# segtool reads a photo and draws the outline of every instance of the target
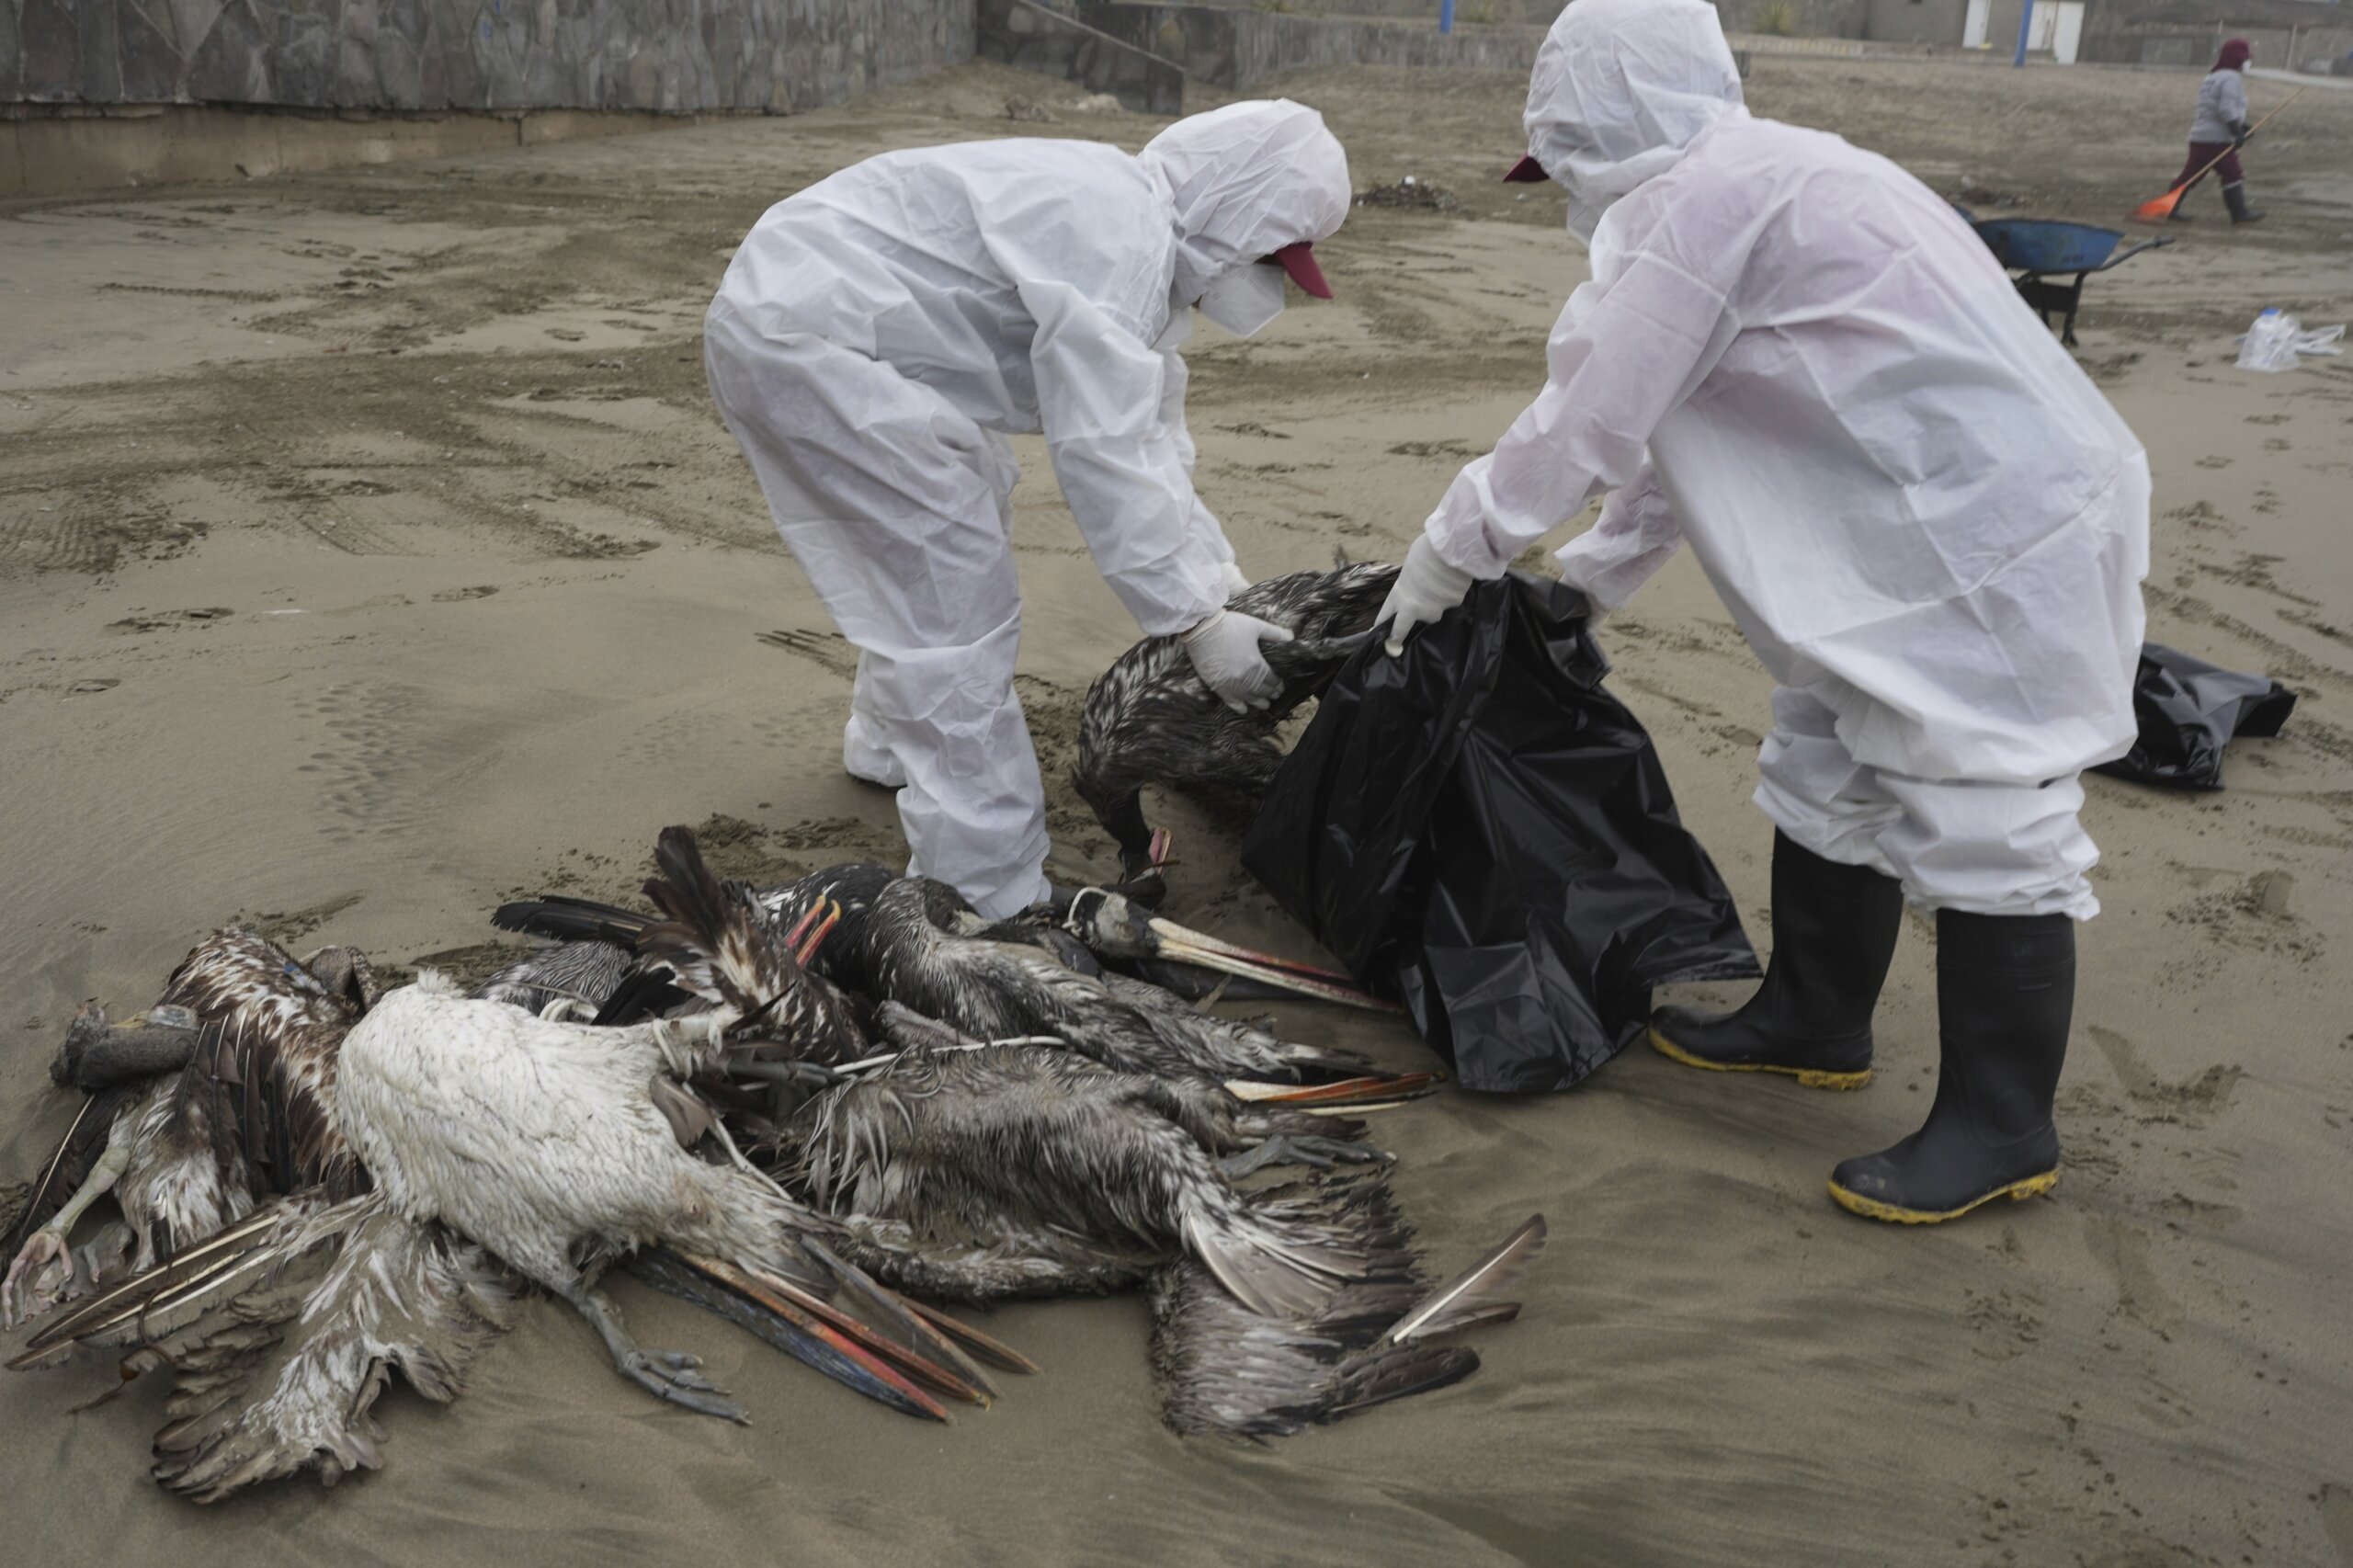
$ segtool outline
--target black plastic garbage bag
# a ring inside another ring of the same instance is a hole
[[[2125,756],[2095,770],[2136,781],[2200,790],[2221,790],[2224,747],[2231,739],[2276,737],[2296,704],[2296,694],[2268,676],[2230,672],[2160,644],[2144,643],[2136,675],[2134,701],[2139,734],[2132,748]]]
[[[1449,1061],[1465,1087],[1505,1092],[1565,1088],[1576,1083],[1640,1035],[1654,986],[1671,980],[1741,977],[1759,972],[1732,900],[1706,853],[1680,824],[1662,766],[1640,722],[1600,685],[1608,665],[1587,631],[1586,601],[1567,585],[1519,574],[1476,586],[1462,608],[1419,632],[1398,660],[1371,646],[1341,669],[1266,796],[1244,848],[1245,864],[1370,988],[1402,1000],[1424,1039]]]

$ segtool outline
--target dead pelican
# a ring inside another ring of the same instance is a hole
[[[1023,1044],[979,1045],[889,1005],[883,1027],[908,1048],[879,1071],[820,1093],[777,1135],[787,1179],[816,1207],[845,1221],[867,1266],[915,1290],[966,1299],[1100,1290],[1131,1283],[1156,1263],[1190,1255],[1256,1312],[1297,1318],[1313,1313],[1337,1287],[1368,1268],[1352,1238],[1256,1202],[1232,1179],[1271,1161],[1366,1164],[1386,1157],[1352,1141],[1356,1127],[1238,1099],[1213,1084],[1112,1070],[1068,1051]]]
[[[1313,1075],[1357,1076],[1371,1065],[1355,1053],[1286,1042],[1264,1029],[1204,1014],[1165,991],[1110,976],[1079,973],[1040,948],[961,936],[955,927],[970,912],[950,889],[925,878],[895,881],[873,900],[857,940],[868,961],[868,994],[880,1001],[893,1001],[980,1040],[1048,1036],[1107,1066],[1150,1074],[1222,1080],[1271,1078],[1295,1082]]]
[[[358,1178],[333,1123],[334,1055],[343,1033],[377,992],[366,958],[347,949],[326,949],[301,962],[254,932],[231,929],[214,933],[188,955],[143,1018],[115,1027],[94,1006],[77,1017],[51,1076],[101,1085],[46,1166],[13,1237],[13,1260],[0,1292],[0,1326],[45,1311],[122,1263],[142,1269],[243,1217],[259,1198],[323,1184],[351,1187]],[[84,1251],[79,1277],[66,1240],[87,1208],[112,1191],[129,1230],[110,1233]],[[184,1063],[175,1071],[150,1071],[176,1056]]]
[[[1164,989],[1104,970],[1083,947],[1089,935],[1138,941],[1112,918],[1143,920],[1127,901],[1081,893],[1072,907],[1088,910],[1085,923],[1065,930],[1015,922],[987,923],[945,884],[867,865],[843,865],[776,888],[726,894],[757,903],[770,929],[797,927],[822,909],[838,921],[812,965],[822,978],[877,1004],[892,1001],[976,1040],[1049,1037],[1098,1062],[1128,1071],[1211,1079],[1299,1082],[1321,1076],[1357,1077],[1373,1073],[1371,1062],[1353,1052],[1287,1042],[1261,1026],[1207,1014]],[[505,929],[637,945],[654,917],[574,900],[550,899],[504,906],[496,918]],[[1243,951],[1154,919],[1142,940],[1159,941],[1162,932],[1179,933],[1202,950]],[[1428,1085],[1431,1075],[1415,1074],[1399,1093]],[[627,1017],[609,1007],[598,1017],[614,1023]]]
[[[1268,664],[1283,680],[1282,691],[1266,710],[1235,714],[1201,682],[1175,636],[1150,638],[1132,645],[1091,685],[1083,706],[1074,786],[1120,849],[1127,877],[1143,876],[1161,859],[1155,835],[1141,810],[1140,790],[1146,784],[1261,794],[1283,758],[1274,738],[1278,726],[1302,702],[1321,690],[1342,662],[1362,645],[1397,573],[1392,564],[1365,563],[1269,578],[1234,596],[1229,607],[1291,631],[1296,641],[1266,647]]]
[[[790,1013],[802,976],[787,947],[746,902],[722,892],[684,829],[667,830],[659,853],[666,877],[657,900],[673,917],[639,934],[638,951],[662,956],[684,986],[706,997],[710,1010],[685,1019],[607,1028],[534,1017],[508,1005],[464,996],[450,981],[432,973],[385,995],[345,1040],[337,1102],[340,1123],[392,1210],[415,1221],[440,1221],[570,1303],[596,1327],[621,1373],[663,1398],[708,1415],[745,1418],[688,1355],[639,1349],[595,1280],[608,1262],[650,1245],[703,1259],[781,1298],[821,1302],[861,1279],[824,1250],[833,1227],[744,1164],[710,1165],[688,1151],[661,1101],[697,1076],[723,1069],[733,1027]],[[872,1383],[889,1371],[865,1358],[858,1362]]]

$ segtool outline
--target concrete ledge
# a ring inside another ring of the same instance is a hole
[[[166,182],[211,181],[450,156],[504,147],[691,126],[703,117],[634,111],[551,110],[516,113],[341,114],[209,105],[12,106],[0,118],[0,198],[74,195]]]

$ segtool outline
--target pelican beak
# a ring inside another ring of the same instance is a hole
[[[843,911],[838,900],[828,899],[822,908],[823,917],[813,931],[806,930],[822,911],[814,906],[795,927],[788,940],[794,947],[796,961],[803,967],[808,965],[826,937],[843,918]]]
[[[944,1395],[987,1406],[996,1396],[995,1385],[950,1335],[929,1317],[916,1313],[909,1301],[830,1250],[813,1237],[802,1237],[802,1248],[832,1270],[838,1287],[873,1321],[871,1329],[863,1324],[874,1350],[896,1359],[912,1374]]]
[[[1024,1374],[1037,1374],[1040,1369],[1029,1358],[961,1320],[911,1298],[903,1299],[907,1309],[959,1345],[968,1355],[1005,1370]]]
[[[829,899],[821,903],[812,905],[785,935],[785,945],[794,952],[797,962],[804,965],[843,915],[838,901]]]
[[[853,1391],[911,1415],[944,1423],[949,1418],[945,1408],[882,1358],[805,1307],[794,1295],[772,1289],[782,1281],[741,1270],[719,1259],[678,1254],[655,1246],[641,1250],[628,1261],[631,1271],[658,1290],[678,1297],[730,1321]]]
[[[1245,1080],[1229,1080],[1224,1086],[1238,1097],[1251,1102],[1284,1106],[1315,1112],[1367,1111],[1388,1108],[1432,1093],[1444,1079],[1441,1074],[1421,1072],[1391,1076],[1366,1076],[1305,1086]]]
[[[1358,987],[1348,975],[1245,948],[1155,916],[1145,921],[1154,956],[1256,981],[1279,990],[1365,1010],[1396,1013],[1400,1008]]]

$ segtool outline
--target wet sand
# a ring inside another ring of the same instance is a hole
[[[2331,360],[2278,378],[2233,371],[2233,335],[2270,302],[2319,324],[2353,318],[2353,95],[2313,94],[2247,154],[2264,227],[2233,233],[2210,191],[2176,246],[2091,280],[2080,355],[2151,448],[2158,485],[2151,635],[2300,690],[2288,734],[2234,751],[2224,794],[2187,798],[2094,780],[2087,820],[2105,850],[2061,1108],[2069,1162],[2055,1197],[1921,1234],[1851,1221],[1822,1195],[1829,1165],[1910,1131],[1934,1081],[1933,947],[1913,922],[1881,1011],[1882,1071],[1855,1096],[1690,1073],[1638,1050],[1568,1096],[1519,1101],[1443,1095],[1385,1119],[1402,1201],[1446,1267],[1540,1209],[1554,1236],[1518,1325],[1483,1339],[1484,1370],[1459,1388],[1270,1448],[1176,1440],[1154,1420],[1139,1301],[1006,1310],[990,1325],[1050,1369],[946,1430],[892,1418],[714,1321],[624,1281],[617,1289],[646,1344],[695,1348],[756,1415],[748,1431],[663,1408],[616,1378],[572,1313],[538,1301],[451,1409],[386,1398],[387,1468],[329,1493],[298,1481],[206,1512],[161,1495],[143,1476],[161,1388],[69,1417],[110,1369],[0,1377],[11,1557],[28,1562],[498,1561],[2252,1563],[2353,1562],[2353,983],[2337,966],[2353,918],[2353,555],[2344,546],[2353,369]],[[787,557],[703,389],[696,327],[732,245],[767,202],[870,151],[1023,131],[1142,142],[1156,121],[1076,110],[1054,85],[976,66],[837,110],[404,167],[16,206],[0,223],[0,1183],[30,1175],[72,1113],[43,1069],[77,1000],[140,1006],[201,931],[239,915],[293,940],[353,942],[395,965],[487,963],[492,905],[539,889],[626,896],[662,824],[702,823],[727,869],[767,875],[899,851],[891,801],[835,767],[851,661]],[[1460,461],[1483,450],[1540,382],[1543,334],[1581,269],[1552,193],[1492,183],[1516,152],[1520,82],[1483,74],[1329,71],[1273,85],[1326,110],[1367,187],[1411,173],[1460,193],[1456,211],[1362,210],[1321,254],[1341,296],[1242,344],[1202,331],[1192,393],[1203,489],[1255,574],[1401,551]],[[2113,221],[2177,168],[2193,76],[1772,59],[1756,62],[1752,103],[1890,153],[1938,187],[2023,195],[2022,213]],[[1683,805],[1762,939],[1769,827],[1746,803],[1768,684],[1688,560],[1604,631],[1618,688],[1654,729]],[[1022,688],[1057,790],[1084,687],[1133,634],[1087,560],[1030,438],[1016,535],[1030,604]],[[1176,801],[1178,917],[1248,938],[1302,941],[1233,866],[1233,816]],[[1300,1008],[1296,1032],[1417,1062],[1403,1029]],[[1058,792],[1058,863],[1074,877],[1109,869],[1109,843]],[[1063,105],[1042,128],[1002,117],[1009,92]],[[2293,878],[2283,912],[2256,895],[2267,872]]]

